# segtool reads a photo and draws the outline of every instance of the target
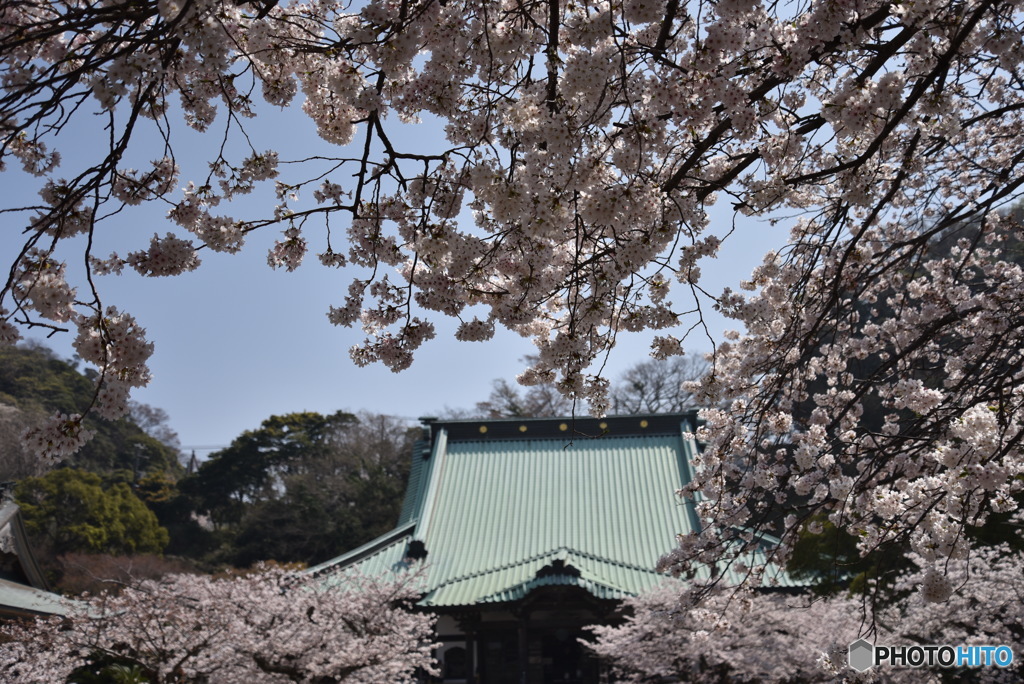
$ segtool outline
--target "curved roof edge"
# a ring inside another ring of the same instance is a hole
[[[347,553],[307,569],[305,572],[315,577],[327,574],[334,571],[342,571],[369,559],[373,556],[402,541],[407,542],[411,540],[416,527],[416,520],[396,528],[381,536]]]

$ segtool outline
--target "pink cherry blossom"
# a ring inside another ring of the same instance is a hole
[[[316,681],[324,680],[367,683],[412,681],[417,671],[433,672],[432,615],[406,609],[416,595],[416,573],[388,581],[349,577],[345,586],[321,587],[307,577],[271,567],[244,576],[215,579],[207,576],[179,575],[126,587],[118,595],[102,594],[69,603],[67,619],[57,617],[26,624],[11,623],[3,629],[5,644],[0,653],[0,679],[37,684],[63,681],[97,653],[104,653],[135,665],[153,682],[215,681],[229,683]]]

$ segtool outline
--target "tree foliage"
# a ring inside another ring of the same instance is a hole
[[[780,535],[776,558],[785,560],[802,529],[823,516],[858,540],[859,550],[908,548],[940,566],[969,552],[967,529],[1015,508],[1024,483],[1024,343],[1024,270],[1005,255],[1019,244],[1020,221],[997,212],[1019,197],[1024,180],[1022,7],[1006,0],[803,2],[631,0],[597,3],[434,0],[257,4],[218,0],[109,2],[25,0],[0,9],[0,160],[40,177],[40,201],[8,200],[6,215],[24,225],[24,238],[0,292],[0,339],[14,340],[19,325],[73,330],[80,357],[98,368],[91,411],[112,419],[126,413],[128,391],[145,383],[152,346],[131,314],[104,305],[98,275],[127,269],[158,278],[197,269],[202,251],[237,252],[252,231],[283,230],[267,262],[291,270],[314,248],[325,266],[343,269],[348,295],[328,312],[331,322],[367,331],[352,359],[402,370],[435,331],[430,315],[457,318],[459,341],[487,341],[500,326],[534,339],[539,353],[520,379],[526,385],[549,383],[600,414],[609,408],[608,381],[593,369],[624,331],[656,331],[653,355],[678,355],[710,304],[744,330],[716,346],[711,373],[689,390],[710,409],[700,438],[708,444],[687,494],[701,493],[702,534],[686,538],[664,566],[685,573],[689,564],[743,558],[764,530]],[[736,289],[707,293],[700,267],[753,216],[788,225],[789,240]],[[301,94],[302,107],[328,145],[311,160],[281,159],[285,151],[255,148],[243,125],[262,105],[287,106]],[[168,232],[114,253],[93,253],[98,224],[144,201],[168,208]],[[85,444],[90,431],[79,414],[63,412],[31,434],[30,445],[50,460],[66,456]],[[181,183],[174,145],[179,124],[216,134],[206,175]],[[94,115],[110,146],[72,172],[61,170],[59,152],[72,128]],[[229,203],[272,180],[279,204],[262,215]],[[400,127],[423,116],[439,122],[444,134],[404,142]],[[57,247],[84,250],[85,278],[72,276]],[[712,224],[709,208],[731,204],[735,221]],[[123,161],[128,152],[154,161],[140,170]],[[938,255],[931,246],[949,238],[953,248]]]
[[[404,425],[386,416],[302,413],[271,417],[257,429],[240,435],[229,448],[213,454],[192,478],[183,479],[174,433],[169,431],[165,412],[133,401],[130,416],[112,421],[89,416],[84,422],[97,436],[69,461],[98,478],[81,472],[46,475],[62,482],[32,480],[22,488],[45,564],[59,574],[62,566],[58,556],[71,552],[108,553],[166,552],[215,565],[225,563],[244,567],[262,559],[318,563],[387,531],[398,516],[413,436]],[[9,437],[0,444],[4,479],[17,480],[43,474],[45,465],[20,444],[23,430],[41,424],[47,411],[71,411],[91,401],[91,381],[43,346],[0,348],[0,396],[11,404],[0,407],[0,426]],[[104,513],[75,519],[81,508],[107,510],[110,497],[127,494],[153,512],[171,540],[130,549],[119,529],[102,529],[117,519]],[[71,487],[80,504],[67,508],[53,503],[56,490]]]
[[[128,418],[149,435],[175,452],[180,452],[181,446],[177,433],[170,426],[170,415],[163,409],[139,402],[130,401]]]
[[[28,532],[47,549],[57,555],[74,552],[109,553],[115,554],[161,553],[169,541],[167,530],[160,526],[154,513],[135,495],[127,484],[121,482],[105,486],[99,475],[71,468],[61,468],[38,478],[29,478],[18,484],[15,494]]]
[[[261,560],[320,562],[382,534],[392,527],[400,511],[414,432],[387,416],[356,415],[340,412],[326,416],[311,411],[270,417],[258,428],[235,439],[229,448],[213,453],[195,475],[181,481],[180,488],[196,512],[210,521],[221,537],[220,560],[243,567]]]

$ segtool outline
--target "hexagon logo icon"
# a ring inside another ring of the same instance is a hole
[[[850,667],[858,672],[863,672],[869,669],[873,666],[874,656],[874,647],[872,643],[864,639],[860,639],[850,644],[848,654],[848,662]]]

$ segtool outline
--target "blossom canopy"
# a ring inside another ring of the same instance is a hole
[[[74,330],[77,353],[100,369],[91,410],[110,419],[124,414],[129,390],[146,384],[152,346],[132,314],[104,305],[99,276],[128,268],[148,277],[171,277],[198,268],[204,252],[236,253],[254,231],[281,230],[268,265],[293,270],[315,245],[321,264],[339,270],[345,294],[326,314],[338,326],[360,326],[368,337],[350,351],[354,362],[406,369],[440,317],[457,318],[460,341],[487,341],[499,326],[533,339],[539,352],[520,382],[554,382],[565,395],[605,412],[608,383],[595,369],[622,331],[655,331],[653,355],[678,355],[713,305],[745,331],[715,348],[712,371],[694,390],[707,405],[706,448],[687,493],[701,493],[705,533],[684,539],[670,567],[727,556],[786,514],[779,554],[818,513],[862,540],[863,550],[904,541],[930,562],[964,557],[969,545],[963,530],[1016,507],[1024,476],[1021,421],[1024,276],[1017,259],[1021,222],[1003,210],[1018,198],[1023,181],[1022,12],[1019,0],[832,0],[765,3],[755,0],[610,0],[602,2],[482,0],[317,0],[283,5],[222,0],[25,0],[0,7],[0,163],[40,177],[39,201],[8,197],[1,211],[25,233],[0,292],[0,341],[13,342],[24,326]],[[741,227],[742,216],[787,222],[791,237],[735,290],[712,294],[702,286],[701,266]],[[316,159],[287,159],[287,149],[256,149],[245,135],[246,118],[295,103],[309,116],[326,145]],[[116,254],[95,253],[94,240],[111,216],[145,203],[166,207],[167,227]],[[82,169],[63,171],[60,152],[72,123],[94,115],[109,145]],[[49,459],[63,458],[86,440],[80,414],[61,415],[29,439]],[[215,136],[204,174],[184,178],[173,145],[181,125]],[[261,215],[242,215],[233,200],[273,184],[277,205]],[[444,134],[413,147],[399,136],[403,121],[437,120]],[[711,226],[708,211],[715,204],[732,206],[735,227]],[[79,253],[86,272],[78,277],[59,254],[65,244]],[[125,164],[140,155],[153,161],[140,169]]]

